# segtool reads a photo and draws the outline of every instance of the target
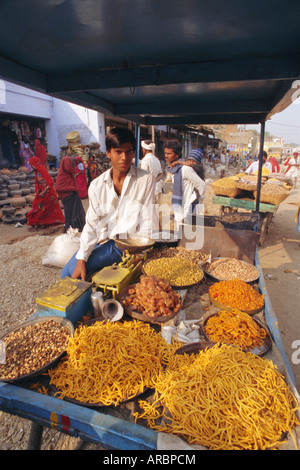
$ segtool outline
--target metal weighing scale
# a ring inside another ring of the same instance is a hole
[[[140,237],[136,235],[130,235],[125,236],[121,234],[116,236],[114,240],[116,244],[123,252],[122,260],[119,264],[115,264],[104,268],[92,277],[92,282],[93,286],[104,291],[104,293],[111,292],[113,299],[118,299],[119,296],[123,289],[132,284],[141,275],[143,262],[147,259],[147,253],[154,245],[155,241],[149,238],[144,237]]]
[[[97,289],[101,289],[104,293],[111,292],[113,300],[118,298],[123,289],[133,283],[141,274],[143,262],[147,259],[147,253],[145,252],[138,254],[131,254],[125,251],[123,253],[122,260],[119,264],[115,264],[104,268],[92,277],[92,284]]]

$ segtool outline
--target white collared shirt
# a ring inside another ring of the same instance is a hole
[[[181,210],[178,212],[174,211],[174,216],[177,221],[184,219],[187,215],[190,209],[191,204],[196,200],[199,194],[200,199],[199,203],[201,203],[205,195],[206,189],[206,184],[199,176],[194,169],[186,165],[182,165],[182,184],[183,196]],[[172,179],[174,182],[174,176],[172,173]]]
[[[250,174],[255,172],[258,171],[259,165],[259,160],[256,160],[258,161],[254,161],[246,170],[245,173]],[[271,172],[272,172],[272,166],[271,162],[267,161],[263,164],[263,168],[264,167]]]
[[[150,237],[152,232],[158,230],[158,221],[154,206],[155,184],[153,176],[149,173],[132,165],[124,181],[121,194],[119,197],[115,191],[111,175],[111,168],[92,181],[89,187],[89,205],[86,215],[86,223],[82,232],[80,246],[76,258],[87,261],[93,249],[97,243],[102,243],[117,234],[126,233],[138,233]]]
[[[158,175],[162,173],[162,169],[161,164],[159,160],[153,153],[149,152],[143,157],[143,158],[140,163],[140,167],[146,171],[147,171],[154,175],[155,181],[158,176]],[[156,186],[155,194],[158,194],[162,192],[163,186],[162,181],[157,181]]]

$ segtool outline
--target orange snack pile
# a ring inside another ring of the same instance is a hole
[[[206,334],[211,341],[232,344],[240,346],[242,349],[247,350],[263,345],[264,340],[266,336],[266,332],[264,328],[260,327],[247,313],[236,310],[231,311],[233,312],[221,311],[216,315],[212,316],[208,319],[204,329]]]
[[[209,293],[210,297],[223,305],[245,311],[260,310],[264,305],[264,295],[259,293],[251,286],[245,282],[237,279],[233,279],[235,280],[221,281],[212,285],[209,289]]]

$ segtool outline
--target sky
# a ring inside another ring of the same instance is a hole
[[[294,143],[300,145],[300,100],[296,100],[295,102],[288,106],[285,110],[280,113],[275,114],[272,118],[266,121],[265,127],[265,131],[269,133],[274,136],[284,138],[284,144],[285,146],[291,143]],[[256,126],[248,125],[245,127],[248,129],[256,129],[260,133],[260,125]]]

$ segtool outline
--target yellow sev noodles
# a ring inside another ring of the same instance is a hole
[[[172,349],[167,344],[148,324],[137,321],[130,321],[122,323],[108,322],[97,322],[90,326],[82,326],[76,329],[74,335],[69,341],[66,360],[62,361],[56,368],[49,371],[50,381],[59,391],[56,395],[60,398],[68,397],[83,403],[111,405],[117,405],[122,401],[131,398],[144,391],[144,388],[153,386],[157,377],[163,366],[167,362],[169,353]]]
[[[272,362],[268,360],[243,351],[237,346],[217,344],[211,348],[194,355],[174,355],[165,371],[161,373],[156,383],[156,390],[153,404],[140,399],[139,404],[143,412],[135,413],[135,422],[139,418],[146,418],[148,426],[158,431],[177,434],[192,444],[202,445],[214,450],[250,450],[275,448],[282,443],[283,434],[290,431],[298,423],[296,415],[297,401]],[[160,423],[157,422],[158,418],[163,418]]]

